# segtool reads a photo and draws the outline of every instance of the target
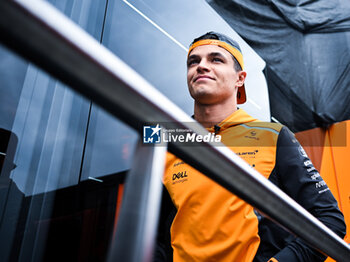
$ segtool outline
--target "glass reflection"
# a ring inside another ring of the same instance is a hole
[[[29,64],[11,53],[4,48],[0,47],[0,143],[1,147],[0,158],[2,165],[0,177],[0,252],[2,261],[42,261],[45,254],[46,241],[48,237],[48,229],[53,223],[49,222],[55,208],[57,190],[78,185],[87,125],[91,103],[69,89],[34,66]],[[101,39],[106,1],[81,0],[61,0],[51,2],[96,38]]]
[[[92,109],[89,126],[82,175],[81,179],[84,180],[118,173],[129,169],[130,167],[135,148],[136,142],[138,137],[135,131],[116,119],[112,116],[94,105]]]
[[[120,0],[116,1],[112,0],[109,3],[102,43],[153,85],[164,93],[170,99],[190,114],[193,106],[191,99],[187,93],[186,74],[186,52],[185,48],[175,42],[163,33],[125,2]],[[116,119],[111,117],[97,106],[93,105],[91,119],[89,126],[88,137],[83,170],[82,179],[86,179],[124,171],[130,168],[133,153],[137,136],[134,131]],[[161,4],[161,1],[153,1],[148,7],[152,15],[151,19],[163,14],[154,8],[153,13],[151,9]],[[165,5],[163,11],[167,10]]]

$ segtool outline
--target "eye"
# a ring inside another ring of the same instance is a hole
[[[215,57],[211,60],[214,62],[223,63],[224,62],[223,59],[222,59],[218,57]]]
[[[190,59],[189,61],[188,59],[187,66],[190,67],[191,66],[199,63],[199,60],[197,59]]]

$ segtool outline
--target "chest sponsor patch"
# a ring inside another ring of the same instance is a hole
[[[172,175],[172,179],[173,183],[171,184],[182,183],[188,181],[188,178],[187,171],[182,171],[175,173]]]

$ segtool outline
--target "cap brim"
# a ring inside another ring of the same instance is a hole
[[[238,88],[237,97],[237,104],[242,104],[246,102],[246,98],[245,85],[243,85]]]

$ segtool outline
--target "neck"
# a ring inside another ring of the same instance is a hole
[[[204,127],[208,128],[220,123],[230,115],[237,110],[237,108],[236,104],[229,103],[231,104],[224,106],[222,104],[206,105],[200,104],[196,102],[195,103],[194,112],[194,116],[197,121],[201,123]]]

